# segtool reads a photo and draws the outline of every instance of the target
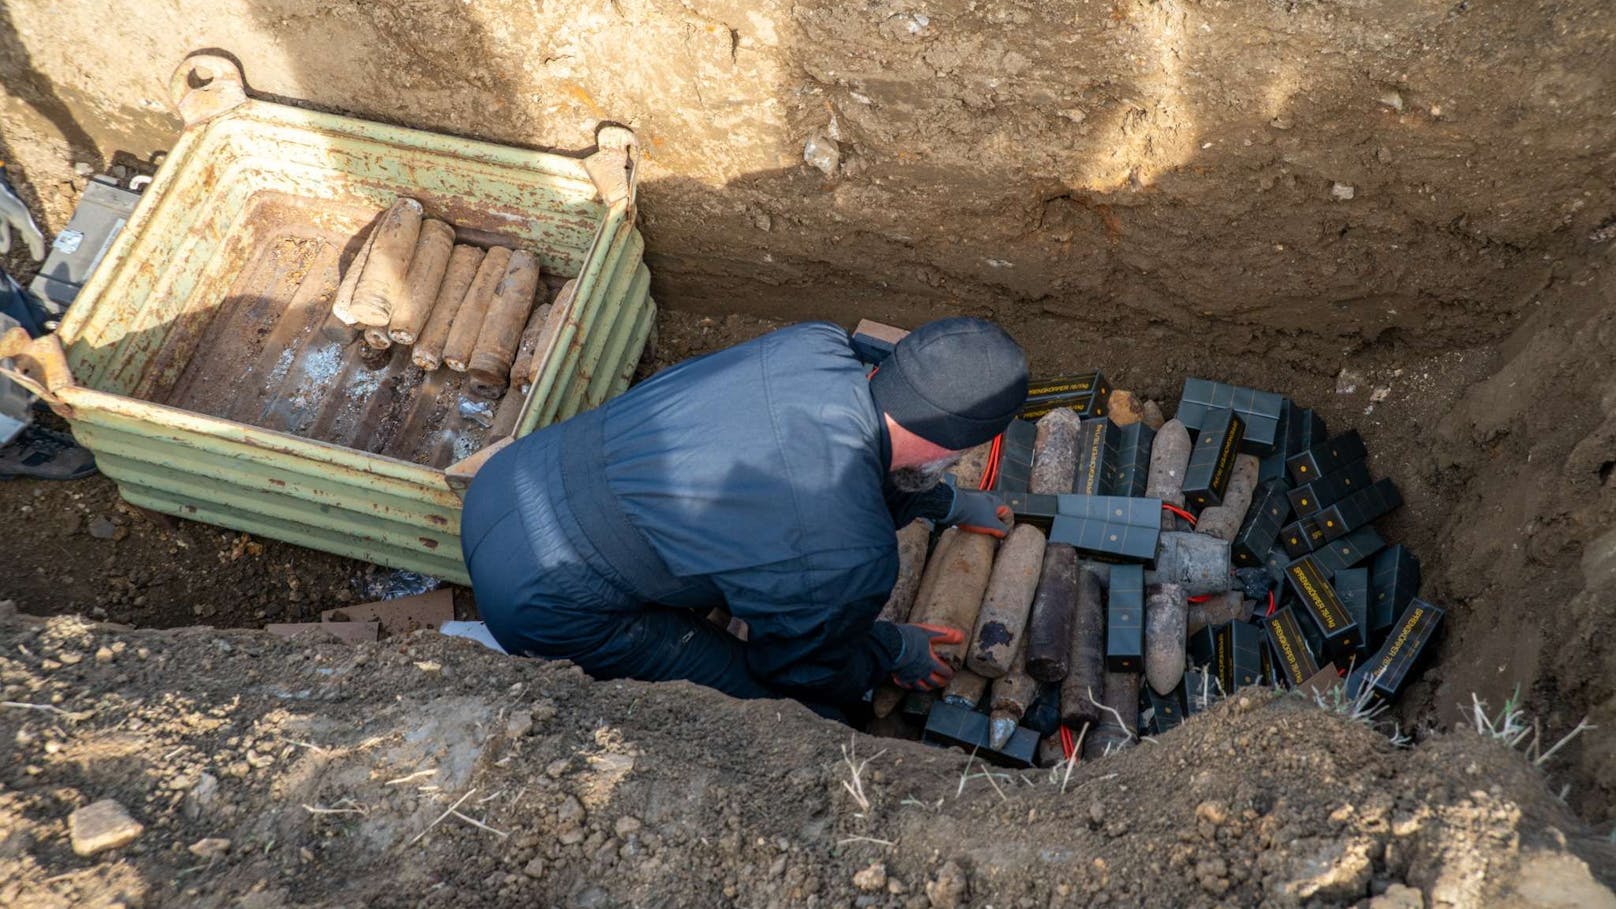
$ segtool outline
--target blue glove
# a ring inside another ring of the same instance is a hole
[[[936,690],[946,686],[954,674],[954,668],[936,653],[934,647],[940,644],[961,644],[964,640],[963,634],[955,628],[922,624],[895,624],[901,646],[892,666],[892,680],[900,687],[918,690]]]
[[[962,490],[955,487],[952,505],[941,523],[957,526],[966,531],[986,534],[1003,539],[1011,529],[1012,511],[1009,506],[1004,504],[996,493],[985,491]]]

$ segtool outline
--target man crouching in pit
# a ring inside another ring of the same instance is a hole
[[[873,372],[857,360],[846,332],[831,323],[804,323],[671,367],[602,406],[524,437],[489,459],[469,487],[462,520],[463,547],[481,612],[493,636],[511,654],[572,660],[597,679],[690,680],[742,698],[794,697],[828,714],[853,703],[886,677],[910,689],[940,689],[953,673],[932,648],[961,641],[957,630],[874,621],[894,585],[898,564],[895,530],[917,517],[1003,537],[1011,512],[993,495],[938,482],[963,452],[1002,433],[1026,400],[1028,367],[1023,351],[1001,328],[980,319],[953,318],[928,323],[902,339]],[[748,623],[745,643],[703,619],[715,606]]]

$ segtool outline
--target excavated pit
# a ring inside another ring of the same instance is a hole
[[[43,709],[0,710],[0,818],[0,868],[17,868],[25,906],[137,890],[159,905],[238,897],[307,904],[540,901],[576,905],[947,905],[958,880],[977,904],[1351,905],[1406,882],[1431,905],[1598,904],[1608,896],[1542,889],[1578,878],[1569,849],[1610,884],[1616,801],[1616,492],[1616,278],[1612,272],[1616,17],[1607,4],[931,4],[925,5],[616,3],[609,15],[515,4],[262,4],[247,0],[142,15],[114,42],[93,13],[23,0],[0,9],[0,154],[50,230],[61,229],[75,197],[72,163],[168,147],[176,128],[157,100],[171,65],[196,46],[227,45],[256,90],[412,126],[521,144],[578,149],[600,118],[629,122],[647,149],[640,217],[662,316],[644,372],[761,333],[779,319],[868,317],[903,325],[958,312],[995,317],[1025,344],[1041,374],[1102,368],[1116,385],[1171,405],[1187,375],[1283,391],[1365,436],[1376,473],[1397,480],[1407,504],[1380,526],[1424,561],[1424,596],[1450,609],[1436,662],[1398,707],[1413,750],[1289,700],[1233,706],[1059,786],[997,792],[956,754],[899,743],[868,766],[869,811],[844,790],[843,730],[785,704],[739,704],[681,686],[589,683],[573,674],[419,638],[345,650],[229,633],[95,630],[72,618],[0,628],[5,699],[94,714],[72,722]],[[25,613],[85,616],[145,628],[262,626],[363,599],[378,573],[354,562],[185,522],[161,525],[120,506],[109,482],[0,484],[0,507],[17,522],[0,591]],[[370,758],[372,735],[394,747],[441,739],[452,795],[500,796],[475,814],[507,838],[461,823],[404,846],[453,800],[383,787],[403,757]],[[1587,716],[1594,725],[1538,769],[1463,731],[1472,694],[1498,708],[1515,690],[1551,742]],[[106,861],[75,859],[64,840],[67,809],[114,796],[149,823],[148,845]],[[183,850],[212,834],[251,846],[208,864]],[[803,164],[803,143],[816,133],[838,142],[827,172]],[[204,770],[227,793],[219,808],[184,809]],[[861,890],[851,876],[874,860],[898,886]],[[526,710],[537,737],[503,725]]]

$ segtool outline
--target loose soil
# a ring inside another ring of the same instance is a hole
[[[1435,906],[1616,906],[1573,851],[1609,871],[1616,848],[1579,837],[1579,823],[1512,751],[1467,732],[1434,737],[1413,750],[1395,749],[1382,734],[1289,695],[1246,693],[1127,755],[1060,772],[998,773],[955,752],[846,733],[791,702],[738,702],[687,684],[595,683],[568,665],[502,658],[471,643],[425,633],[359,647],[277,639],[247,631],[129,632],[66,617],[0,620],[0,749],[0,903],[9,906],[753,906],[1334,906],[1403,906],[1412,886]],[[85,859],[71,850],[65,820],[76,807],[110,797],[146,828],[131,845]]]
[[[740,704],[683,685],[595,684],[564,667],[496,658],[461,643],[414,637],[353,649],[178,627],[251,628],[364,599],[391,574],[356,562],[122,508],[110,482],[0,483],[0,512],[12,517],[0,598],[53,621],[0,630],[3,699],[39,707],[0,707],[0,904],[251,904],[950,905],[959,885],[974,905],[1347,905],[1395,906],[1407,882],[1431,905],[1601,905],[1578,861],[1613,883],[1607,836],[1616,820],[1616,376],[1612,110],[1616,108],[1616,16],[1599,0],[1549,4],[843,4],[626,1],[581,16],[575,4],[405,2],[174,4],[121,20],[113,41],[99,7],[19,0],[0,6],[0,154],[48,232],[61,230],[83,184],[71,164],[149,158],[177,135],[162,98],[169,70],[191,49],[220,46],[241,56],[255,92],[441,132],[576,151],[605,118],[633,125],[645,155],[639,214],[662,315],[644,373],[803,317],[910,324],[954,312],[994,316],[1028,348],[1038,373],[1103,368],[1115,383],[1169,406],[1189,374],[1284,391],[1366,437],[1376,473],[1396,479],[1408,503],[1381,528],[1424,560],[1424,595],[1450,609],[1438,661],[1404,697],[1396,719],[1420,744],[1393,750],[1379,734],[1286,697],[1251,696],[1117,759],[1078,769],[1063,795],[1041,775],[965,779],[964,755],[859,737],[871,810],[854,807],[838,751],[848,732],[787,704]],[[1516,689],[1550,741],[1587,716],[1596,725],[1538,769],[1464,730],[1473,694],[1498,708]],[[106,796],[121,800],[148,831],[128,849],[80,860],[65,845],[70,809]],[[809,136],[839,143],[824,171],[802,161]],[[231,850],[208,861],[184,851],[204,835],[230,837]],[[410,841],[473,787],[456,815]],[[142,628],[95,629],[76,614]]]

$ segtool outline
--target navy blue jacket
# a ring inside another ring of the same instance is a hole
[[[669,368],[572,423],[599,421],[588,444],[600,446],[605,473],[595,497],[610,498],[679,584],[646,591],[604,551],[614,547],[567,535],[578,556],[609,583],[569,582],[568,590],[617,590],[630,599],[701,610],[721,605],[750,626],[744,661],[750,674],[772,691],[830,703],[856,700],[890,668],[898,642],[892,626],[872,627],[897,577],[896,521],[907,521],[916,498],[894,495],[887,481],[890,441],[869,390],[866,367],[855,357],[845,331],[831,323],[804,323]],[[557,522],[588,519],[604,503],[569,500],[563,482],[545,477],[564,471],[553,451],[567,431],[563,423],[522,438],[483,469],[501,477],[522,516],[558,514]],[[534,562],[559,575],[554,551],[533,553]],[[481,473],[471,492],[491,498],[487,485]],[[529,525],[526,532],[534,541],[555,540]],[[622,608],[605,596],[601,608]]]

